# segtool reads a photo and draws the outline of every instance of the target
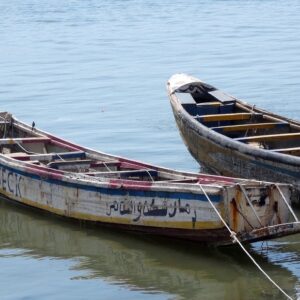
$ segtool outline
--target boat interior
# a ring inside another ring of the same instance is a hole
[[[193,89],[193,92],[177,92],[176,95],[183,107],[195,120],[213,130],[236,141],[246,144],[250,146],[289,155],[300,156],[300,125],[297,125],[277,116],[274,116],[252,106],[245,105],[240,101],[208,85],[202,84],[203,85]]]
[[[105,154],[92,152],[88,150],[70,143],[61,139],[43,134],[34,128],[34,123],[31,128],[18,121],[14,121],[14,118],[10,114],[4,113],[0,113],[0,153],[15,160],[27,163],[31,168],[36,167],[46,167],[49,171],[61,174],[70,173],[75,173],[82,176],[89,176],[86,178],[103,178],[118,179],[134,181],[159,182],[190,183],[197,183],[216,184],[216,182],[221,182],[226,184],[226,180],[221,177],[215,176],[205,176],[205,178],[198,178],[202,176],[185,175],[179,172],[173,172],[165,170],[161,170],[156,167],[137,162],[110,156]]]

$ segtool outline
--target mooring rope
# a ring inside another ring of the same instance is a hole
[[[245,248],[236,236],[236,233],[230,229],[230,228],[225,221],[207,194],[200,183],[198,183],[200,188],[210,204],[230,234],[230,237],[234,240],[232,241],[238,243],[241,248],[251,260],[255,265],[271,283],[283,294],[288,298],[286,299],[295,300],[290,296],[273,280],[262,268],[251,255]]]
[[[103,160],[102,162],[106,169],[110,172],[112,171]]]

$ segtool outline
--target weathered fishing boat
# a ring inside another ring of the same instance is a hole
[[[245,178],[254,178],[260,180],[278,181],[292,184],[300,193],[300,123],[277,115],[241,101],[193,77],[183,74],[176,74],[170,78],[167,84],[167,88],[175,118],[181,135],[190,152],[195,159],[208,169],[216,173],[228,176],[239,176]],[[298,202],[298,198],[293,198]]]
[[[94,151],[66,141],[21,122],[8,113],[4,112],[0,114],[0,194],[15,201],[63,216],[75,219],[94,222],[126,230],[195,241],[208,244],[223,245],[232,243],[230,234],[212,207],[217,209],[232,231],[236,233],[241,241],[248,242],[273,238],[300,232],[300,225],[290,206],[290,186],[283,184],[275,184],[251,180],[233,179],[227,177],[180,172]],[[296,221],[290,221],[293,216]]]

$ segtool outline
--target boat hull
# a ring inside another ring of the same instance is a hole
[[[271,159],[263,158],[256,156],[250,155],[232,147],[230,147],[230,143],[222,143],[215,141],[206,128],[200,128],[200,126],[195,126],[192,122],[177,111],[174,111],[175,119],[182,138],[192,156],[202,165],[216,173],[225,176],[248,178],[254,178],[257,180],[262,180],[276,182],[283,182],[293,184],[300,192],[300,176],[299,167],[278,162]]]
[[[0,195],[23,204],[65,217],[99,224],[124,230],[154,235],[167,236],[173,238],[194,241],[206,244],[223,245],[230,244],[231,240],[229,235],[204,195],[162,190],[154,190],[148,187],[132,188],[123,188],[119,186],[101,186],[94,184],[89,184],[81,182],[77,179],[73,181],[51,174],[44,174],[27,171],[19,167],[0,163]],[[209,196],[217,206],[223,205],[223,196],[218,192],[214,191]]]
[[[295,189],[293,197],[293,202],[299,204],[300,200],[300,157],[286,155],[262,149],[252,147],[236,141],[221,134],[200,123],[184,109],[176,95],[170,87],[173,81],[170,80],[168,86],[168,92],[175,120],[181,136],[184,142],[194,159],[211,172],[219,175],[252,179],[266,181],[287,183],[292,184]],[[235,99],[235,102],[249,109],[253,109],[247,104]],[[282,121],[299,125],[292,121],[281,117]],[[264,111],[256,108],[255,111],[264,114],[268,114]],[[279,119],[279,116],[269,113],[271,117]],[[188,81],[189,77],[183,79]]]
[[[67,181],[52,174],[39,174],[15,167],[9,166],[2,163],[0,167],[0,195],[22,204],[65,217],[82,221],[97,223],[107,227],[112,227],[117,229],[156,236],[162,236],[176,239],[193,241],[200,244],[217,246],[233,244],[229,233],[220,220],[203,194],[196,194],[191,198],[191,194],[161,191],[152,191],[148,189],[124,189],[120,187],[106,188],[93,185],[87,185],[77,182]],[[299,232],[300,227],[293,222],[287,226],[277,226],[280,230],[270,231],[269,227],[254,231],[246,232],[239,235],[240,241],[250,242],[278,237]],[[214,200],[214,204],[222,210],[226,204],[222,195],[215,192],[208,197]],[[239,222],[231,227],[240,227],[242,222]],[[229,217],[232,223],[233,218]]]
[[[0,195],[22,204],[72,219],[87,222],[97,223],[107,226],[140,233],[193,241],[203,244],[220,245],[232,244],[232,231],[236,234],[243,243],[267,239],[299,232],[298,222],[289,223],[291,215],[290,206],[290,187],[286,185],[275,185],[271,183],[203,174],[195,174],[177,171],[150,165],[102,153],[73,144],[31,127],[13,118],[7,123],[7,113],[3,121],[5,138],[1,139],[0,170]],[[6,137],[11,132],[12,137]]]

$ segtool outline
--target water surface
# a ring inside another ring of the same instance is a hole
[[[165,83],[172,74],[178,72],[189,73],[251,103],[292,118],[299,118],[300,70],[299,49],[300,1],[237,1],[127,0],[57,1],[20,0],[0,1],[0,110],[8,110],[27,122],[34,121],[40,128],[83,145],[103,151],[173,168],[198,171],[199,166],[188,153],[179,136],[166,95]],[[1,202],[0,216],[0,299],[85,299],[89,298],[112,299],[155,299],[283,299],[236,248],[219,250],[203,249],[194,246],[163,243],[97,229],[85,228],[36,212],[32,212]],[[259,243],[252,246],[251,251],[264,267],[291,295],[295,296],[299,288],[300,267],[299,258],[299,236],[269,242],[268,251]]]

